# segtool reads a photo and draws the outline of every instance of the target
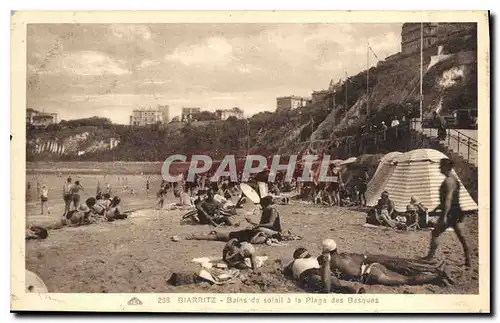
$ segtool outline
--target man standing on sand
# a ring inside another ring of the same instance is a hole
[[[71,186],[72,199],[73,205],[75,209],[75,210],[79,208],[80,204],[80,191],[84,190],[84,189],[78,180]]]
[[[459,200],[460,182],[452,172],[453,166],[453,162],[447,158],[440,159],[440,172],[446,176],[439,189],[440,200],[440,204],[436,209],[440,209],[442,212],[432,232],[430,245],[428,255],[423,258],[429,260],[434,258],[438,245],[438,238],[447,228],[452,227],[454,230],[463,248],[465,259],[465,266],[470,267],[471,265],[470,253],[464,234],[464,223],[463,223],[465,215],[460,206]]]
[[[46,208],[49,215],[50,213],[50,212],[48,204],[48,188],[46,184],[43,184],[41,188],[41,193],[40,197],[41,201],[41,213],[43,216],[44,212],[44,205]]]
[[[67,214],[70,210],[70,208],[72,200],[72,191],[71,193],[72,185],[72,178],[70,177],[68,177],[66,182],[63,185],[63,199],[65,204],[65,208],[64,215],[68,215]]]
[[[370,178],[369,177],[368,171],[369,170],[365,169],[364,170],[360,177],[359,176],[358,193],[358,200],[360,205],[364,207],[366,207],[366,196],[367,186]]]
[[[100,182],[98,179],[97,184],[96,191],[96,195],[102,194],[101,185],[100,187]]]

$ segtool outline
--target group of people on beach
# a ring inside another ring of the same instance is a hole
[[[321,256],[313,257],[306,247],[298,247],[293,254],[293,261],[286,265],[283,273],[308,290],[343,293],[362,293],[366,291],[362,284],[413,285],[430,283],[443,284],[453,284],[453,280],[447,272],[445,263],[434,259],[438,244],[438,237],[449,227],[453,228],[463,248],[465,259],[465,266],[471,267],[470,251],[464,235],[464,212],[460,209],[459,198],[460,181],[452,174],[453,164],[449,158],[443,158],[440,162],[440,172],[446,176],[439,190],[440,204],[438,208],[441,212],[432,232],[429,250],[426,256],[416,259],[406,259],[380,255],[339,253],[334,239],[324,239]],[[230,266],[236,266],[246,258],[250,258],[250,269],[257,271],[255,264],[255,249],[248,245],[262,244],[271,239],[281,240],[284,236],[280,214],[271,195],[260,197],[261,218],[258,224],[246,219],[252,226],[246,229],[227,232],[211,231],[205,234],[192,234],[184,239],[189,240],[223,241],[227,242],[223,250],[223,257]],[[210,213],[214,204],[214,191],[210,187],[206,198],[199,203],[197,209],[201,224],[211,224],[217,227],[219,223],[213,223]],[[390,219],[393,205],[388,192],[384,192],[375,211],[379,213],[375,216]],[[415,212],[428,211],[416,198],[412,198],[409,208]],[[223,224],[231,225],[230,221]]]
[[[450,159],[445,158],[440,161],[440,172],[446,176],[439,190],[441,214],[432,232],[428,254],[424,257],[412,260],[379,255],[340,253],[336,242],[330,238],[323,241],[321,255],[314,257],[306,247],[297,247],[293,254],[293,260],[284,267],[283,274],[296,282],[305,289],[326,292],[349,293],[365,293],[364,284],[407,285],[434,283],[453,283],[443,262],[436,262],[434,258],[438,245],[438,238],[447,228],[452,227],[463,247],[466,266],[471,267],[470,252],[464,234],[464,214],[460,207],[459,198],[460,181],[452,174],[453,164]],[[204,234],[193,234],[184,238],[188,240],[224,241],[223,258],[231,266],[237,267],[244,259],[249,258],[251,264],[250,269],[254,271],[259,270],[255,265],[256,250],[251,245],[266,244],[289,240],[301,240],[302,238],[284,230],[279,210],[276,204],[279,188],[286,186],[288,190],[294,190],[293,185],[286,185],[278,176],[278,183],[268,183],[265,171],[253,177],[247,184],[254,188],[259,197],[260,219],[257,223],[248,217],[244,219],[250,226],[246,228],[227,232],[212,230]],[[159,207],[163,207],[167,192],[172,190],[175,197],[180,197],[184,194],[194,198],[193,203],[195,208],[194,217],[199,224],[212,226],[216,228],[223,226],[231,227],[235,224],[233,220],[238,206],[242,206],[248,198],[242,190],[238,182],[233,182],[228,178],[223,178],[218,181],[208,181],[209,176],[199,176],[194,183],[183,182],[173,183],[163,181],[157,194]],[[120,197],[100,192],[99,185],[95,197],[89,197],[82,204],[80,193],[84,189],[80,182],[68,177],[63,186],[63,198],[65,203],[64,220],[68,225],[79,225],[91,223],[98,220],[111,221],[127,218],[128,213],[120,210]],[[394,208],[388,192],[384,192],[374,212],[377,220],[392,223],[391,214]],[[333,166],[328,176],[339,179],[329,184],[328,188],[313,184],[314,189],[333,192],[337,199],[333,198],[340,206],[341,202],[337,194],[342,184],[340,172]],[[416,198],[412,203],[415,212],[426,211]],[[231,203],[230,211],[223,205],[233,198],[237,199],[236,203]],[[364,171],[362,184],[368,181],[368,174]],[[41,198],[49,196],[42,186]],[[146,186],[149,191],[150,185],[148,177]]]

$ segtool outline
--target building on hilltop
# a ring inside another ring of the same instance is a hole
[[[164,124],[163,115],[164,117],[164,112],[158,109],[153,109],[149,108],[149,109],[142,108],[140,109],[136,109],[132,111],[132,115],[130,117],[130,126],[144,126]]]
[[[162,112],[163,118],[163,123],[166,124],[170,121],[170,110],[169,105],[158,105],[158,110]]]
[[[199,107],[182,107],[181,121],[184,122],[190,121],[194,119],[195,119],[196,114],[198,114],[201,112],[201,108]]]
[[[37,127],[44,127],[53,124],[57,124],[58,122],[58,114],[56,113],[50,113],[42,112],[35,110],[29,107],[26,111],[26,123]]]
[[[408,54],[420,51],[421,33],[421,23],[404,23],[402,27],[401,38],[401,49],[403,54]],[[431,47],[437,42],[438,38],[437,32],[438,30],[438,23],[423,23],[423,46],[424,50],[427,48]]]
[[[477,27],[476,23],[423,23],[423,49],[434,47],[437,43],[442,44],[449,40],[465,36],[472,33]],[[406,23],[402,25],[401,38],[401,50],[404,55],[414,53],[420,51],[421,33],[421,23]]]
[[[231,109],[222,110],[218,110],[216,111],[217,117],[221,120],[226,120],[230,117],[234,117],[237,119],[244,119],[244,111],[237,107],[235,107]]]
[[[306,105],[308,100],[306,98],[298,96],[288,96],[284,97],[278,97],[277,100],[277,107],[276,111],[294,110],[294,109],[305,106]]]

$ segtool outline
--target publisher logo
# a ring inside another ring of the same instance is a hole
[[[130,299],[127,304],[132,306],[135,305],[141,305],[143,304],[141,300],[136,297],[134,297]]]

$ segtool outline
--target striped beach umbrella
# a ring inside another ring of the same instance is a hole
[[[429,210],[432,210],[440,204],[439,197],[439,189],[445,177],[439,170],[440,159],[449,157],[438,151],[431,149],[418,149],[400,155],[395,158],[396,165],[388,180],[379,187],[377,192],[387,190],[391,199],[395,205],[395,210],[399,212],[405,212],[412,196],[416,196]],[[478,206],[471,197],[464,185],[460,182],[461,186],[460,191],[460,205],[463,211],[474,211],[478,210]],[[373,194],[367,202],[368,206],[375,206],[378,200],[377,196]],[[453,169],[454,175],[458,177]]]

